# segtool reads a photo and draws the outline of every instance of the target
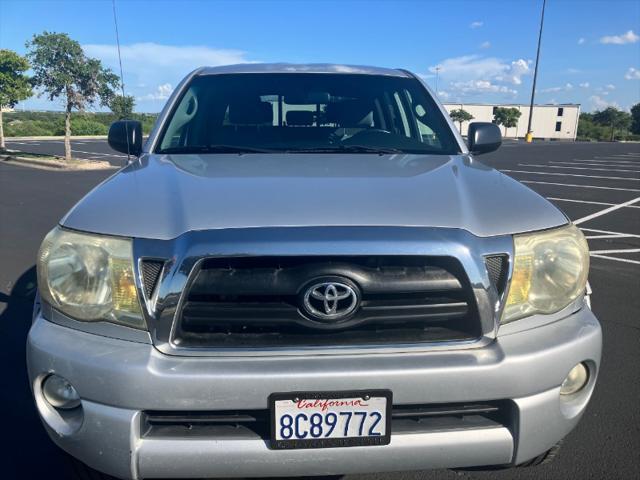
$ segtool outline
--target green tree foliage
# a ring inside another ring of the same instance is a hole
[[[505,128],[505,138],[507,134],[507,128],[516,127],[521,114],[520,110],[512,107],[508,108],[504,107],[497,107],[494,112],[494,122],[498,125],[503,125]]]
[[[7,136],[60,136],[65,134],[65,113],[48,111],[18,111],[5,114]],[[71,125],[73,133],[77,135],[107,135],[110,124],[118,119],[112,112],[71,112]],[[133,113],[129,118],[140,121],[143,126],[143,134],[148,135],[156,120],[158,114]]]
[[[462,123],[474,119],[473,115],[463,109],[455,109],[457,110],[452,110],[449,114],[452,120],[459,123],[459,129],[462,133]]]
[[[593,114],[589,113],[581,113],[579,118],[577,134],[577,139],[580,140],[598,140],[596,141],[606,140],[608,136],[608,131],[606,127],[596,124],[593,120]]]
[[[86,56],[78,42],[70,38],[67,34],[45,32],[39,35],[35,35],[26,45],[29,50],[28,57],[31,62],[34,73],[33,82],[51,101],[59,98],[63,100],[65,108],[65,155],[66,159],[71,159],[71,150],[70,139],[72,127],[71,120],[71,113],[73,109],[82,111],[87,107],[99,102],[103,105],[107,106],[115,95],[114,91],[119,85],[118,77],[110,70],[102,66],[100,61]]]
[[[631,113],[632,121],[630,129],[632,133],[636,135],[640,135],[640,102],[631,107]]]
[[[20,101],[29,98],[32,94],[32,89],[29,77],[24,73],[30,68],[27,59],[10,50],[0,49],[0,150],[5,149],[3,120],[2,111],[2,107],[13,107]]]
[[[135,100],[133,96],[125,95],[126,96],[119,95],[115,95],[109,103],[109,107],[115,116],[119,119],[127,119],[131,118],[135,104]]]
[[[601,111],[598,111],[593,114],[593,121],[597,124],[608,127],[610,132],[610,141],[614,141],[615,137],[615,130],[628,130],[631,124],[631,116],[628,112],[621,111],[614,107],[609,107]]]

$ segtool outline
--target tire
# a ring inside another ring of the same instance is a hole
[[[118,480],[117,478],[103,473],[93,469],[74,457],[67,454],[68,461],[72,475],[71,480]]]
[[[530,460],[521,464],[517,465],[518,468],[522,468],[533,467],[547,464],[553,461],[558,454],[562,443],[562,440],[555,445],[551,448],[545,452]]]

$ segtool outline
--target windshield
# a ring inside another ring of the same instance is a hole
[[[241,153],[296,152],[326,153],[337,152],[364,153],[408,153],[455,154],[461,151],[445,119],[425,88],[415,78],[354,74],[289,74],[221,74],[195,77],[172,112],[162,132],[156,153]]]

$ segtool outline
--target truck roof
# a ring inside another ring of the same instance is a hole
[[[369,66],[319,63],[312,64],[270,63],[250,63],[246,64],[241,64],[212,67],[201,67],[197,72],[198,75],[230,74],[243,73],[312,73],[355,74],[380,75],[409,78],[410,76],[407,72],[397,69],[386,68]]]

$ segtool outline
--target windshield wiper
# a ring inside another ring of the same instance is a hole
[[[289,153],[294,153],[298,152],[305,153],[333,153],[337,152],[358,153],[394,154],[406,153],[401,150],[389,147],[380,147],[361,145],[335,145],[337,146],[310,148],[288,150]]]
[[[170,147],[161,150],[157,153],[164,154],[173,154],[220,153],[271,153],[274,151],[267,149],[254,147],[218,144],[213,144],[211,145],[193,145]]]

